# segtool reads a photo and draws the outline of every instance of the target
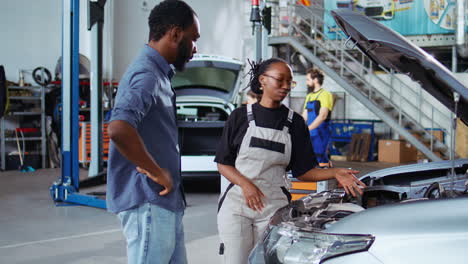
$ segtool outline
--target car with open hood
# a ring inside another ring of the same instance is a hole
[[[376,19],[384,19],[386,20],[393,19],[395,10],[395,1],[391,0],[357,0],[355,6],[355,10],[369,17]]]
[[[243,63],[238,60],[220,56],[210,55],[196,55],[186,65],[186,69],[175,74],[172,80],[172,86],[176,92],[177,119],[178,123],[179,145],[181,156],[181,170],[183,176],[209,176],[219,175],[214,160],[217,144],[220,139],[225,122],[230,114],[236,107],[242,77]]]
[[[359,178],[368,186],[363,191],[363,195],[355,198],[346,195],[342,189],[338,189],[312,194],[293,202],[289,205],[278,210],[271,219],[263,238],[259,241],[249,257],[249,263],[254,264],[377,263],[462,263],[468,259],[468,159],[453,160],[407,165],[372,172]],[[410,43],[397,33],[370,18],[349,10],[342,9],[332,11],[333,17],[346,35],[355,43],[357,47],[377,63],[385,67],[407,74],[450,109],[464,122],[468,124],[468,89],[455,79],[452,74],[433,58],[421,49]]]

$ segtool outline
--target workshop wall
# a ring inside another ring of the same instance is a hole
[[[250,3],[248,1],[230,0],[187,0],[186,2],[197,12],[201,26],[201,37],[197,43],[198,53],[221,55],[241,59],[243,58],[243,39],[244,21],[243,6]],[[114,12],[115,16],[114,23],[114,75],[116,79],[120,78],[129,64],[139,52],[141,48],[148,40],[148,32],[147,19],[152,8],[161,1],[151,0],[139,0],[135,1],[117,0],[115,3]]]
[[[43,66],[53,72],[61,54],[62,20],[62,0],[16,0],[14,1],[3,1],[0,10],[0,32],[2,41],[0,43],[0,64],[5,65],[7,79],[16,82],[19,78],[19,69],[31,71],[38,66]],[[104,78],[120,79],[128,65],[148,39],[147,19],[150,11],[159,0],[114,0],[107,1],[105,10],[106,16],[104,25],[103,62]],[[250,21],[244,21],[244,6],[249,4],[249,1],[229,0],[186,0],[197,12],[200,20],[202,36],[198,42],[199,53],[214,54],[243,59],[245,49],[243,42],[246,35],[251,38],[250,34],[244,34],[245,26]],[[87,0],[80,0],[80,53],[90,58],[91,51],[90,42],[91,38],[90,33],[87,29]],[[31,75],[26,72],[26,82],[32,82]]]
[[[61,54],[62,18],[62,1],[58,0],[17,0],[13,1],[2,1],[0,12],[0,33],[1,37],[0,46],[0,64],[4,65],[7,79],[11,81],[17,82],[19,78],[19,69],[26,70],[25,77],[25,82],[33,82],[31,78],[31,71],[38,66],[43,66],[50,70],[53,75],[56,64]],[[87,0],[80,0],[80,20],[84,23],[80,30],[80,53],[89,57],[90,51],[90,35],[86,28],[86,16]]]

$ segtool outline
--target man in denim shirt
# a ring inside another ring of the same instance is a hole
[[[110,124],[108,130],[111,140],[108,167],[107,192],[107,206],[109,211],[118,214],[127,242],[128,263],[187,263],[184,241],[182,219],[185,203],[181,180],[176,116],[175,93],[171,86],[170,80],[174,73],[170,64],[181,72],[197,50],[195,43],[200,36],[199,23],[196,13],[185,2],[177,0],[165,0],[153,8],[149,17],[149,43],[144,46],[140,54],[129,67],[120,82]]]

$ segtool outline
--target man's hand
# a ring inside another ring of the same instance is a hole
[[[254,183],[247,179],[241,186],[246,203],[248,207],[255,211],[260,211],[265,207],[262,199],[266,196],[263,193]]]
[[[145,145],[137,130],[125,121],[119,120],[113,120],[108,126],[108,134],[118,150],[126,159],[136,165],[137,165],[137,171],[144,174],[155,182],[163,186],[165,189],[158,194],[165,195],[171,191],[173,185],[171,176],[167,170],[161,169],[146,149]],[[150,170],[150,171],[141,168],[143,167]]]
[[[158,184],[162,185],[165,188],[159,194],[162,196],[166,195],[172,190],[173,184],[172,179],[168,170],[161,168],[159,173],[155,175],[154,175],[147,171],[139,167],[136,167],[137,171],[144,174],[152,180]]]
[[[354,197],[356,197],[356,192],[357,192],[362,195],[363,193],[362,189],[358,186],[365,187],[367,186],[362,182],[356,178],[355,174],[359,173],[360,172],[355,170],[349,169],[338,169],[336,172],[335,177],[338,182],[342,185],[345,190],[346,194],[350,194]]]
[[[327,107],[321,107],[318,114],[315,119],[308,127],[309,131],[310,131],[317,128],[318,127],[326,120],[330,111]]]

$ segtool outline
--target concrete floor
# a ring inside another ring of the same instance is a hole
[[[126,263],[125,242],[117,218],[112,214],[100,209],[82,206],[55,206],[50,197],[48,190],[52,182],[60,176],[60,169],[45,169],[30,173],[21,173],[17,171],[0,172],[0,263],[36,264],[41,263],[64,263],[77,264],[98,263],[102,264],[113,263]],[[186,180],[186,187],[188,207],[185,212],[184,221],[187,251],[189,263],[221,263],[218,253],[218,241],[216,223],[216,213],[219,185],[219,181],[215,179],[199,179]],[[336,167],[352,167],[361,171],[360,175],[382,168],[389,167],[395,165],[375,162],[364,163],[354,162],[335,162]],[[80,192],[86,193],[87,189]]]

